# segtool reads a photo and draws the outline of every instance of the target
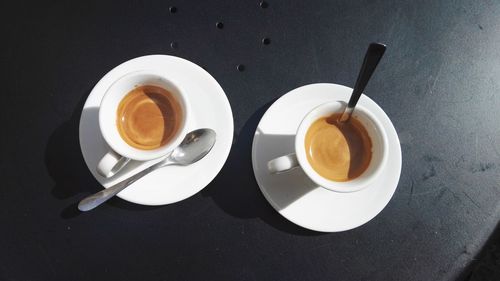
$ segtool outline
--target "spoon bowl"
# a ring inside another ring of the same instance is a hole
[[[172,153],[168,158],[175,162],[179,165],[188,165],[196,162],[203,158],[212,148],[215,143],[216,135],[215,131],[208,129],[200,129],[193,131],[187,135],[182,142]]]

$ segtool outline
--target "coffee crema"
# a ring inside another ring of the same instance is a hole
[[[181,106],[172,94],[167,90],[157,86],[149,85],[146,85],[137,87],[129,92],[120,103],[117,110],[117,127],[120,135],[126,143],[135,148],[146,150],[150,150],[158,148],[166,144],[173,139],[180,128],[183,116]]]
[[[372,157],[372,143],[368,133],[360,121],[353,117],[347,122],[338,122],[341,113],[335,113],[328,117],[322,117],[315,121],[309,128],[305,137],[305,148],[308,161],[312,167],[318,174],[327,179],[334,181],[345,182],[357,178],[367,169]]]

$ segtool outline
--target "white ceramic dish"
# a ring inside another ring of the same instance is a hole
[[[99,125],[99,106],[106,91],[113,82],[127,73],[140,70],[152,70],[161,71],[165,75],[178,83],[189,98],[191,114],[187,125],[188,131],[200,128],[210,128],[216,131],[217,140],[211,152],[204,158],[198,162],[188,166],[168,166],[152,172],[117,195],[124,200],[143,205],[160,205],[174,203],[187,198],[197,193],[210,183],[220,171],[228,157],[232,143],[233,135],[233,118],[230,105],[224,91],[213,77],[202,68],[191,62],[177,57],[164,55],[151,55],[132,59],[118,66],[105,75],[95,86],[87,99],[82,112],[79,131],[82,154],[89,169],[93,175],[104,187],[108,187],[157,162],[159,159],[144,162],[134,161],[130,163],[114,177],[107,179],[97,174],[96,169],[98,162],[109,150],[100,132]]]
[[[267,111],[262,118],[258,126],[254,137],[252,149],[252,162],[256,180],[264,196],[279,213],[292,222],[307,229],[324,232],[335,232],[348,230],[364,224],[376,216],[389,202],[397,187],[400,175],[402,163],[400,143],[396,131],[389,118],[377,104],[366,96],[362,95],[358,103],[377,117],[387,134],[388,146],[387,164],[370,186],[356,192],[344,193],[328,190],[319,186],[309,179],[301,169],[295,169],[287,173],[277,174],[269,174],[267,166],[268,161],[294,151],[297,128],[305,115],[314,108],[321,104],[331,101],[348,101],[352,89],[344,86],[333,84],[312,84],[295,89],[278,99]]]

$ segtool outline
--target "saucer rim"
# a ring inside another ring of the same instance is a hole
[[[127,194],[118,193],[117,196],[122,199],[129,202],[141,205],[150,206],[158,206],[170,204],[182,201],[197,194],[211,183],[215,179],[222,169],[227,161],[231,150],[234,136],[234,119],[231,106],[226,94],[221,86],[213,76],[200,66],[188,60],[175,56],[160,54],[154,54],[133,58],[122,63],[116,66],[103,75],[94,86],[87,97],[82,110],[79,121],[79,137],[80,149],[86,165],[92,175],[99,183],[104,188],[109,188],[112,184],[101,181],[106,180],[101,177],[94,171],[96,167],[91,167],[86,155],[88,153],[84,147],[82,140],[82,130],[84,110],[93,106],[91,97],[98,95],[102,97],[110,85],[116,80],[130,72],[139,71],[146,69],[151,70],[161,70],[173,63],[178,63],[187,64],[200,75],[205,75],[209,83],[221,98],[220,100],[221,104],[225,109],[221,116],[226,115],[221,119],[226,120],[221,127],[226,131],[224,141],[226,145],[222,147],[218,154],[213,158],[220,159],[214,162],[209,165],[217,167],[211,173],[200,187],[192,188],[196,191],[180,199],[177,198],[173,200],[166,198],[159,200],[156,198],[153,200],[147,198],[137,198],[137,196],[131,196]],[[163,158],[144,161],[152,165]],[[157,175],[157,171],[145,177],[151,177]],[[107,144],[103,139],[103,144],[109,149]],[[115,75],[116,79],[110,79]],[[189,126],[193,126],[192,122]]]
[[[368,103],[373,103],[369,106],[375,106],[379,112],[373,114],[381,114],[380,118],[387,119],[382,122],[383,127],[386,127],[389,144],[392,139],[397,145],[392,148],[394,155],[388,158],[393,158],[398,162],[391,167],[387,166],[385,168],[374,181],[374,183],[391,180],[393,176],[395,180],[395,185],[391,187],[390,194],[383,206],[366,217],[366,219],[353,224],[347,225],[344,227],[332,227],[313,225],[298,220],[294,217],[284,213],[285,208],[280,210],[280,206],[278,206],[267,192],[257,173],[258,168],[256,163],[257,143],[257,134],[262,123],[270,111],[277,103],[282,102],[285,97],[291,94],[296,94],[296,92],[300,92],[309,87],[324,86],[337,88],[345,91],[352,92],[352,88],[342,85],[331,83],[312,83],[293,89],[282,96],[273,103],[266,111],[259,122],[255,132],[252,144],[252,167],[254,171],[254,176],[258,185],[260,190],[266,199],[275,210],[286,219],[299,226],[310,230],[327,233],[347,231],[361,226],[367,223],[377,216],[388,204],[394,195],[398,186],[402,168],[402,157],[400,141],[394,126],[390,119],[380,106],[367,96],[363,94],[360,100],[363,104]],[[333,194],[340,194],[347,196],[354,193],[363,192],[365,189],[351,193],[341,193],[329,190],[323,187],[317,186],[317,187]],[[397,172],[394,171],[394,166],[400,166]],[[339,96],[331,99],[333,100],[340,100]],[[345,102],[350,96],[344,96]],[[317,105],[327,102],[323,101]],[[311,109],[315,107],[314,105]]]

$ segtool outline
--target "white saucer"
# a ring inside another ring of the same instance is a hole
[[[334,84],[311,84],[293,90],[278,99],[267,111],[262,118],[258,126],[254,137],[252,149],[252,162],[256,180],[264,196],[279,213],[292,222],[307,229],[324,232],[335,232],[349,230],[364,224],[376,216],[389,202],[397,187],[400,175],[402,163],[400,143],[395,129],[389,118],[377,104],[365,95],[361,96],[359,103],[378,117],[387,132],[389,144],[388,164],[374,184],[360,191],[351,193],[340,193],[327,190],[314,184],[301,169],[295,169],[287,173],[275,175],[270,175],[267,170],[267,162],[277,157],[294,152],[294,140],[296,131],[302,119],[311,109],[325,102],[340,100],[347,102],[352,92],[351,88]]]
[[[199,128],[210,128],[216,131],[217,137],[216,143],[208,155],[198,162],[188,166],[168,166],[155,171],[149,174],[118,194],[120,198],[134,203],[146,205],[159,205],[168,204],[180,201],[194,195],[210,183],[220,171],[228,157],[232,143],[233,135],[233,118],[230,105],[224,91],[213,77],[202,68],[191,62],[177,57],[164,55],[151,55],[132,59],[118,66],[105,75],[95,86],[88,97],[84,106],[80,121],[80,145],[86,164],[93,175],[104,187],[108,187],[153,164],[159,160],[129,163],[117,176],[107,180],[96,173],[96,164],[108,150],[107,146],[100,132],[98,121],[98,111],[101,100],[106,90],[115,80],[129,72],[143,69],[160,70],[173,79],[179,82],[188,94],[190,104],[194,114],[192,120],[188,125],[189,131]]]

